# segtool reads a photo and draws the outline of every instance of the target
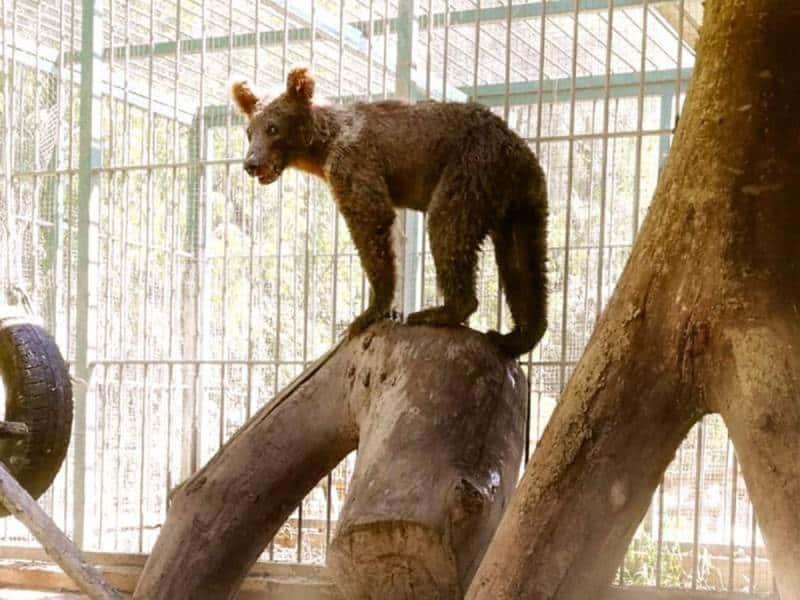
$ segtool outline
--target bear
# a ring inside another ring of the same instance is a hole
[[[426,212],[429,242],[443,305],[421,310],[406,317],[409,325],[460,326],[477,309],[476,270],[479,250],[487,236],[493,241],[499,277],[515,325],[507,335],[492,330],[486,334],[508,356],[517,357],[533,349],[546,331],[547,297],[546,253],[547,196],[544,172],[530,147],[488,108],[477,103],[428,101],[411,103],[395,100],[330,105],[314,102],[315,80],[305,67],[289,72],[284,90],[275,97],[260,97],[245,80],[232,83],[232,100],[246,119],[248,147],[242,167],[263,186],[274,182],[288,166],[324,179],[348,227],[370,286],[370,304],[348,327],[349,336],[361,333],[374,321],[390,316],[396,283],[396,270],[391,231],[397,207]]]

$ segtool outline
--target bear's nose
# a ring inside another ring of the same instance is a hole
[[[251,176],[255,175],[259,166],[257,162],[253,158],[249,158],[244,161],[243,166],[245,171]]]

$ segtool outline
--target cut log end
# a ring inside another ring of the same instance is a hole
[[[452,549],[439,532],[418,523],[396,521],[376,523],[354,528],[337,536],[330,550],[329,567],[342,598],[353,599],[368,597],[398,599],[420,599],[441,600],[459,597],[461,591],[458,582],[456,558]]]

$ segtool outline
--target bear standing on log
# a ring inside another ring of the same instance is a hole
[[[479,104],[428,101],[412,104],[396,101],[361,102],[340,106],[313,105],[314,81],[306,69],[295,69],[288,75],[286,91],[275,98],[260,98],[242,81],[232,85],[233,100],[248,120],[247,135],[250,145],[243,165],[247,173],[265,185],[275,181],[286,167],[295,167],[325,179],[349,228],[372,291],[369,307],[349,326],[349,335],[358,334],[372,323],[390,314],[396,279],[391,233],[396,207],[427,211],[430,246],[444,305],[410,314],[406,322],[412,325],[457,326],[465,322],[478,306],[475,280],[478,250],[488,234],[493,240],[500,278],[515,326],[507,335],[492,331],[487,334],[504,353],[515,358],[536,346],[546,330],[546,237],[547,203],[545,176],[535,156],[522,139],[509,129],[504,121]]]

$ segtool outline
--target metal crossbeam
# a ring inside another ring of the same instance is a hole
[[[69,66],[59,67],[59,53],[57,49],[37,45],[32,41],[18,36],[13,44],[7,43],[5,47],[5,55],[14,55],[16,64],[50,74],[64,81],[71,78],[78,87],[80,84],[83,64],[75,67],[74,74],[69,71]],[[145,83],[129,79],[124,86],[115,85],[112,91],[113,99],[121,101],[125,100],[132,106],[144,110],[148,107],[148,91]],[[195,116],[194,111],[182,107],[192,105],[193,99],[186,96],[185,101],[178,104],[177,113],[178,121],[183,124],[191,124]],[[162,117],[173,118],[174,112],[172,103],[158,98],[153,98],[153,112]],[[106,62],[98,61],[93,75],[99,82],[104,94],[108,94],[108,68]],[[80,62],[81,53],[77,52],[71,56]],[[7,34],[5,39],[11,39],[11,35]]]
[[[645,72],[644,77],[638,72],[614,74],[609,77],[609,98],[637,97],[642,87],[646,96],[668,96],[674,92],[678,78],[678,71],[674,69]],[[521,105],[536,104],[541,94],[544,102],[565,103],[572,99],[572,78],[567,78],[541,80],[541,89],[538,81],[512,82],[508,89],[510,105]],[[468,85],[461,88],[464,98],[490,106],[500,106],[504,103],[507,90],[505,83],[480,85],[476,88]],[[580,77],[575,79],[575,100],[594,100],[604,98],[606,86],[606,75]],[[206,127],[214,127],[226,126],[231,107],[227,104],[207,106],[205,112]],[[680,76],[681,84],[684,89],[692,74],[693,68],[683,68]],[[343,97],[334,100],[345,102],[364,100],[364,97]],[[244,122],[238,114],[232,116],[234,123]],[[384,97],[377,93],[372,100],[379,100]]]
[[[571,102],[573,87],[572,78],[559,79],[544,79],[540,85],[538,81],[512,82],[507,90],[506,84],[489,84],[476,87],[478,92],[471,86],[466,86],[462,89],[471,95],[471,99],[491,106],[503,105],[508,92],[510,104],[521,105],[538,103],[540,95],[547,102]],[[638,72],[611,74],[608,85],[611,98],[628,97],[635,97],[639,95],[640,87],[644,87],[644,94],[661,96],[674,91],[679,71],[672,69],[646,72],[643,76]],[[606,75],[592,75],[574,79],[575,100],[598,99],[604,97],[606,86]],[[688,82],[692,73],[692,68],[683,68],[679,74],[683,86]]]
[[[231,49],[238,50],[260,47],[276,47],[284,44],[309,42],[311,35],[311,26],[304,26],[278,30],[238,33],[231,36],[224,35],[164,42],[153,44],[135,44],[105,48],[103,55],[105,60],[113,53],[115,59],[123,59],[127,55],[132,59],[139,59],[149,56],[173,56],[179,47],[182,55],[204,52],[224,52]],[[431,18],[434,29],[448,26],[473,25],[478,22],[483,24],[508,21],[509,15],[508,7],[500,6],[477,9],[454,10],[415,17],[420,29],[427,28]],[[576,12],[575,0],[557,0],[549,2],[533,2],[514,5],[511,11],[511,20],[528,20],[540,18],[544,12],[547,16],[572,15]],[[642,0],[577,0],[581,14],[591,11],[596,12],[607,11],[612,4],[615,9],[643,6]],[[370,27],[370,21],[359,20],[347,24],[341,33],[347,45],[354,49],[361,49],[359,45],[365,43]],[[316,38],[338,40],[339,31],[333,23],[336,19],[321,20],[319,8],[316,12]],[[382,35],[385,23],[392,34],[397,33],[398,18],[372,20],[372,35]],[[303,17],[302,10],[292,5],[290,9],[294,16]],[[667,0],[648,3],[652,7]]]
[[[451,26],[497,23],[506,23],[509,18],[508,6],[497,6],[477,9],[452,10],[447,13],[441,12],[431,15],[421,15],[416,19],[421,30],[431,25],[435,28]],[[510,19],[515,20],[529,20],[541,18],[543,14],[553,17],[564,15],[573,15],[576,11],[575,0],[556,0],[545,3],[541,2],[523,3],[512,5]],[[642,6],[642,0],[578,0],[580,13],[607,11],[612,3],[614,8],[619,9]],[[384,20],[373,21],[373,35],[381,35],[384,29]],[[366,34],[369,30],[369,21],[359,21],[351,24]],[[396,32],[397,19],[387,19],[390,34]],[[650,7],[660,2],[649,2]]]

